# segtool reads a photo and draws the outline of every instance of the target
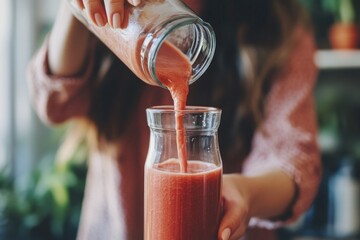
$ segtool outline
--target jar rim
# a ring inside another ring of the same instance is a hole
[[[148,73],[153,80],[161,87],[166,89],[166,88],[157,77],[156,70],[156,58],[159,50],[161,46],[166,40],[169,35],[175,30],[188,25],[193,25],[197,27],[202,30],[202,41],[206,40],[209,51],[207,56],[201,69],[194,73],[193,72],[189,81],[189,85],[199,79],[208,68],[213,58],[215,53],[216,43],[215,33],[210,24],[204,21],[200,18],[196,16],[190,15],[180,15],[170,19],[164,23],[162,28],[157,29],[154,33],[147,35],[146,40],[143,44],[142,49],[142,54],[145,54],[148,45],[150,45],[147,54],[153,56],[153,58],[147,58],[147,61],[142,63],[148,65],[150,72]],[[147,67],[142,65],[143,69]]]

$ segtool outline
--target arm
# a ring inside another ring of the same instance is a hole
[[[312,92],[316,78],[316,70],[313,60],[315,48],[312,35],[299,28],[294,48],[282,72],[280,72],[266,100],[264,121],[255,134],[253,142],[253,148],[245,163],[243,174],[224,175],[223,194],[225,214],[219,227],[219,239],[230,239],[238,239],[245,231],[248,225],[273,228],[295,219],[309,207],[316,194],[321,174],[321,170],[318,150],[316,142],[316,122]]]
[[[50,73],[57,76],[75,76],[80,74],[84,68],[86,63],[87,63],[86,58],[88,54],[90,33],[85,26],[81,23],[72,15],[70,10],[65,1],[62,0],[59,11],[50,35],[48,45],[48,64]]]
[[[59,124],[71,118],[86,116],[89,109],[91,96],[90,91],[89,80],[94,77],[96,69],[94,69],[95,61],[101,61],[100,56],[95,56],[95,41],[92,41],[90,32],[72,15],[68,6],[63,0],[62,2],[55,23],[49,36],[41,48],[28,65],[28,74],[27,78],[31,97],[35,109],[41,119],[45,122],[52,124]],[[103,6],[101,0],[97,0],[95,5],[92,5],[86,10],[91,11],[101,11],[95,7]],[[112,8],[114,10],[123,8],[123,2],[115,2],[111,4],[117,6]]]
[[[52,124],[58,124],[74,117],[78,117],[86,115],[89,107],[89,87],[87,83],[91,76],[93,71],[94,53],[94,48],[90,46],[89,38],[90,34],[67,10],[64,2],[60,8],[53,28],[49,36],[45,41],[40,49],[29,63],[27,71],[27,77],[30,95],[35,109],[41,119],[45,122]]]

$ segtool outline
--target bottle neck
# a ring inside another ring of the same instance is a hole
[[[210,163],[216,166],[222,166],[222,164],[218,142],[218,137],[217,132],[220,122],[221,110],[219,109],[208,107],[202,107],[188,106],[184,111],[174,111],[173,106],[157,106],[146,110],[147,116],[147,120],[150,130],[149,160],[148,164],[154,164],[159,163],[168,159],[178,158],[177,146],[176,119],[175,115],[180,113],[183,117],[183,124],[184,128],[186,156],[188,160],[193,160]]]
[[[199,18],[191,15],[179,15],[163,23],[156,27],[146,35],[141,46],[140,55],[140,63],[145,76],[154,84],[165,88],[159,76],[159,68],[169,65],[169,67],[174,66],[181,71],[180,67],[189,66],[190,75],[189,80],[189,85],[201,77],[208,67],[214,55],[216,42],[214,33],[210,25]]]

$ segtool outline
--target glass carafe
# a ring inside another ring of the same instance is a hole
[[[125,1],[125,26],[121,29],[114,29],[108,24],[102,27],[95,25],[86,11],[79,8],[75,0],[67,0],[75,16],[106,45],[110,48],[115,55],[123,62],[141,79],[145,82],[152,85],[164,87],[157,74],[156,70],[159,64],[170,62],[180,54],[189,61],[191,69],[189,84],[197,80],[205,71],[208,67],[213,57],[215,50],[215,36],[212,27],[201,19],[182,2],[179,0],[148,0],[144,1],[137,7],[132,6]]]
[[[147,109],[147,119],[150,130],[150,140],[148,153],[145,165],[145,221],[144,232],[145,240],[197,240],[204,239],[208,240],[217,239],[218,226],[221,208],[222,162],[219,149],[217,131],[220,121],[221,109],[206,107],[188,107],[184,110],[176,113],[183,115],[186,142],[187,158],[187,172],[181,172],[180,163],[178,159],[175,125],[175,113],[172,106],[160,106]]]

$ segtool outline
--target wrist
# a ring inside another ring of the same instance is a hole
[[[249,204],[249,217],[266,218],[274,218],[280,216],[286,212],[289,208],[290,204],[293,202],[295,194],[295,189],[296,187],[294,181],[290,177],[280,170],[276,170],[269,172],[265,173],[254,176],[243,176],[241,181],[243,186],[239,186]]]
[[[257,217],[260,215],[258,209],[258,199],[260,198],[259,193],[259,188],[258,184],[259,184],[257,177],[246,176],[242,175],[238,175],[236,180],[237,184],[237,188],[240,194],[244,200],[248,205],[248,216],[249,218],[253,217]]]

